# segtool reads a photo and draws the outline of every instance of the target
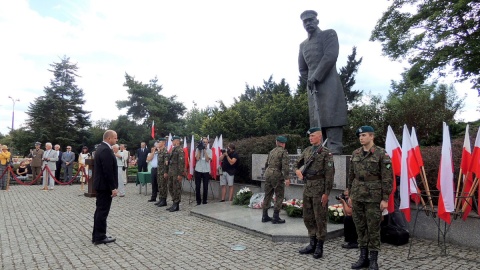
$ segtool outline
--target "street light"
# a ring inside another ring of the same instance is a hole
[[[11,99],[13,103],[12,116],[12,124],[11,131],[15,130],[14,129],[14,112],[15,104],[17,101],[21,101],[18,99],[14,99],[13,97],[9,96],[7,97]]]

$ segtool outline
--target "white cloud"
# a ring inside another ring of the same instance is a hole
[[[201,108],[214,104],[214,100],[222,100],[228,105],[244,91],[245,84],[260,86],[271,74],[277,82],[284,77],[294,90],[298,81],[298,46],[306,37],[299,15],[305,9],[318,10],[321,29],[333,28],[338,32],[341,48],[337,68],[343,66],[353,46],[357,46],[358,56],[363,57],[355,88],[386,95],[391,79],[398,80],[404,64],[393,62],[382,56],[380,45],[367,41],[377,20],[390,3],[382,0],[371,0],[367,6],[363,1],[349,0],[327,2],[274,0],[252,1],[152,1],[146,0],[134,1],[69,1],[68,5],[61,0],[49,7],[45,5],[33,10],[26,0],[12,1],[3,1],[0,5],[0,29],[6,41],[2,43],[0,71],[5,77],[3,81],[4,90],[0,96],[4,101],[0,107],[0,132],[7,133],[11,123],[11,103],[7,96],[11,95],[22,100],[16,104],[15,121],[16,128],[25,121],[28,104],[43,93],[43,87],[48,85],[53,75],[46,70],[64,54],[79,64],[78,86],[84,90],[86,102],[85,109],[92,111],[92,120],[113,119],[120,114],[115,105],[115,101],[127,98],[127,94],[123,85],[125,72],[144,82],[157,76],[166,96],[175,95],[190,108],[194,99]],[[475,90],[464,90],[469,96],[468,102],[478,103]],[[478,119],[478,113],[473,116],[469,111],[464,119]]]

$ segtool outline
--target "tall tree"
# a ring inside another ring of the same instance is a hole
[[[82,145],[88,136],[87,128],[91,125],[90,118],[90,113],[82,108],[85,103],[83,90],[76,85],[75,81],[78,68],[76,63],[71,63],[69,58],[64,56],[59,63],[54,63],[50,65],[53,69],[49,69],[55,77],[49,81],[51,85],[44,87],[44,95],[40,97],[30,104],[26,114],[28,115],[27,122],[29,129],[36,135],[35,139],[44,143],[48,141],[61,144],[62,146],[71,145],[76,148]]]
[[[422,84],[432,72],[437,72],[441,76],[447,75],[445,70],[452,69],[459,81],[470,80],[480,96],[480,45],[480,2],[476,0],[438,0],[434,1],[412,0],[393,0],[391,5],[379,20],[372,33],[370,40],[382,42],[383,52],[394,60],[406,58],[412,65],[407,74],[410,79]],[[415,7],[417,12],[411,12]]]
[[[347,63],[344,67],[340,68],[339,76],[342,83],[344,89],[345,97],[348,107],[352,107],[353,103],[359,100],[363,94],[363,90],[352,90],[353,85],[357,82],[355,80],[355,76],[358,71],[360,64],[362,63],[363,57],[356,61],[357,49],[355,46],[352,48],[352,52],[347,59]]]
[[[127,108],[127,116],[130,116],[133,120],[138,121],[147,127],[151,127],[152,122],[155,121],[155,127],[158,132],[162,133],[169,132],[179,134],[184,132],[182,115],[186,112],[185,106],[180,102],[176,101],[176,96],[166,97],[160,94],[161,90],[163,89],[162,85],[159,85],[156,77],[147,84],[142,83],[126,73],[125,76],[125,82],[123,86],[127,87],[128,99],[124,100],[116,101],[118,109]]]

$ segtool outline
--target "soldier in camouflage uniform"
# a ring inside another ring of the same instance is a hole
[[[167,195],[168,191],[167,186],[168,176],[167,171],[168,173],[168,152],[165,146],[166,138],[161,138],[158,140],[157,163],[158,161],[157,172],[157,179],[159,195],[159,202],[155,204],[159,207],[167,206]]]
[[[359,269],[367,266],[371,269],[378,269],[377,259],[380,246],[380,226],[382,215],[382,211],[388,207],[388,201],[392,188],[393,175],[391,169],[391,159],[383,148],[378,147],[374,143],[374,129],[369,126],[362,126],[357,130],[356,134],[359,138],[362,147],[357,149],[353,152],[350,164],[348,189],[350,193],[350,200],[353,210],[353,218],[356,228],[358,236],[358,242],[360,249],[360,255],[359,260],[352,265],[351,269]],[[370,249],[370,258],[368,258],[368,252]]]
[[[302,153],[297,162],[296,167],[296,174],[298,178],[304,180],[303,203],[303,217],[310,239],[310,244],[298,252],[301,254],[307,254],[314,253],[313,257],[317,259],[323,257],[323,246],[327,231],[327,211],[328,197],[333,185],[335,171],[334,166],[333,157],[329,149],[321,145],[322,139],[322,134],[321,129],[316,127],[308,129],[309,139],[312,146],[307,147]]]
[[[182,182],[183,178],[185,175],[185,168],[184,153],[182,148],[180,145],[180,137],[176,136],[172,136],[173,146],[174,146],[170,154],[168,165],[168,189],[170,194],[172,198],[173,204],[170,208],[166,209],[171,212],[179,211],[179,204],[181,200]]]
[[[284,197],[285,187],[290,185],[289,172],[289,159],[288,152],[285,148],[285,143],[287,142],[287,138],[283,136],[278,136],[276,139],[276,143],[277,147],[270,151],[265,166],[266,169],[265,174],[265,196],[263,208],[262,222],[266,222],[270,221],[274,224],[285,223],[285,219],[280,219],[279,214]],[[271,202],[274,192],[276,196],[276,200],[274,206],[274,210],[273,219],[268,216],[268,210],[271,206]]]

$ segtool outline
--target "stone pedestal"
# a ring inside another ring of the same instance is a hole
[[[335,174],[333,186],[333,189],[330,195],[330,203],[337,203],[334,197],[346,189],[348,173],[348,168],[350,156],[346,155],[334,155]],[[289,199],[296,198],[302,198],[303,188],[303,181],[299,179],[295,174],[295,164],[300,155],[290,155],[290,160],[289,165],[290,169],[289,176],[290,174],[291,186],[285,189],[285,198]],[[266,154],[252,154],[252,180],[256,180],[261,181],[262,191],[264,190],[264,183],[265,179],[264,175],[265,171],[265,165],[268,155]]]

